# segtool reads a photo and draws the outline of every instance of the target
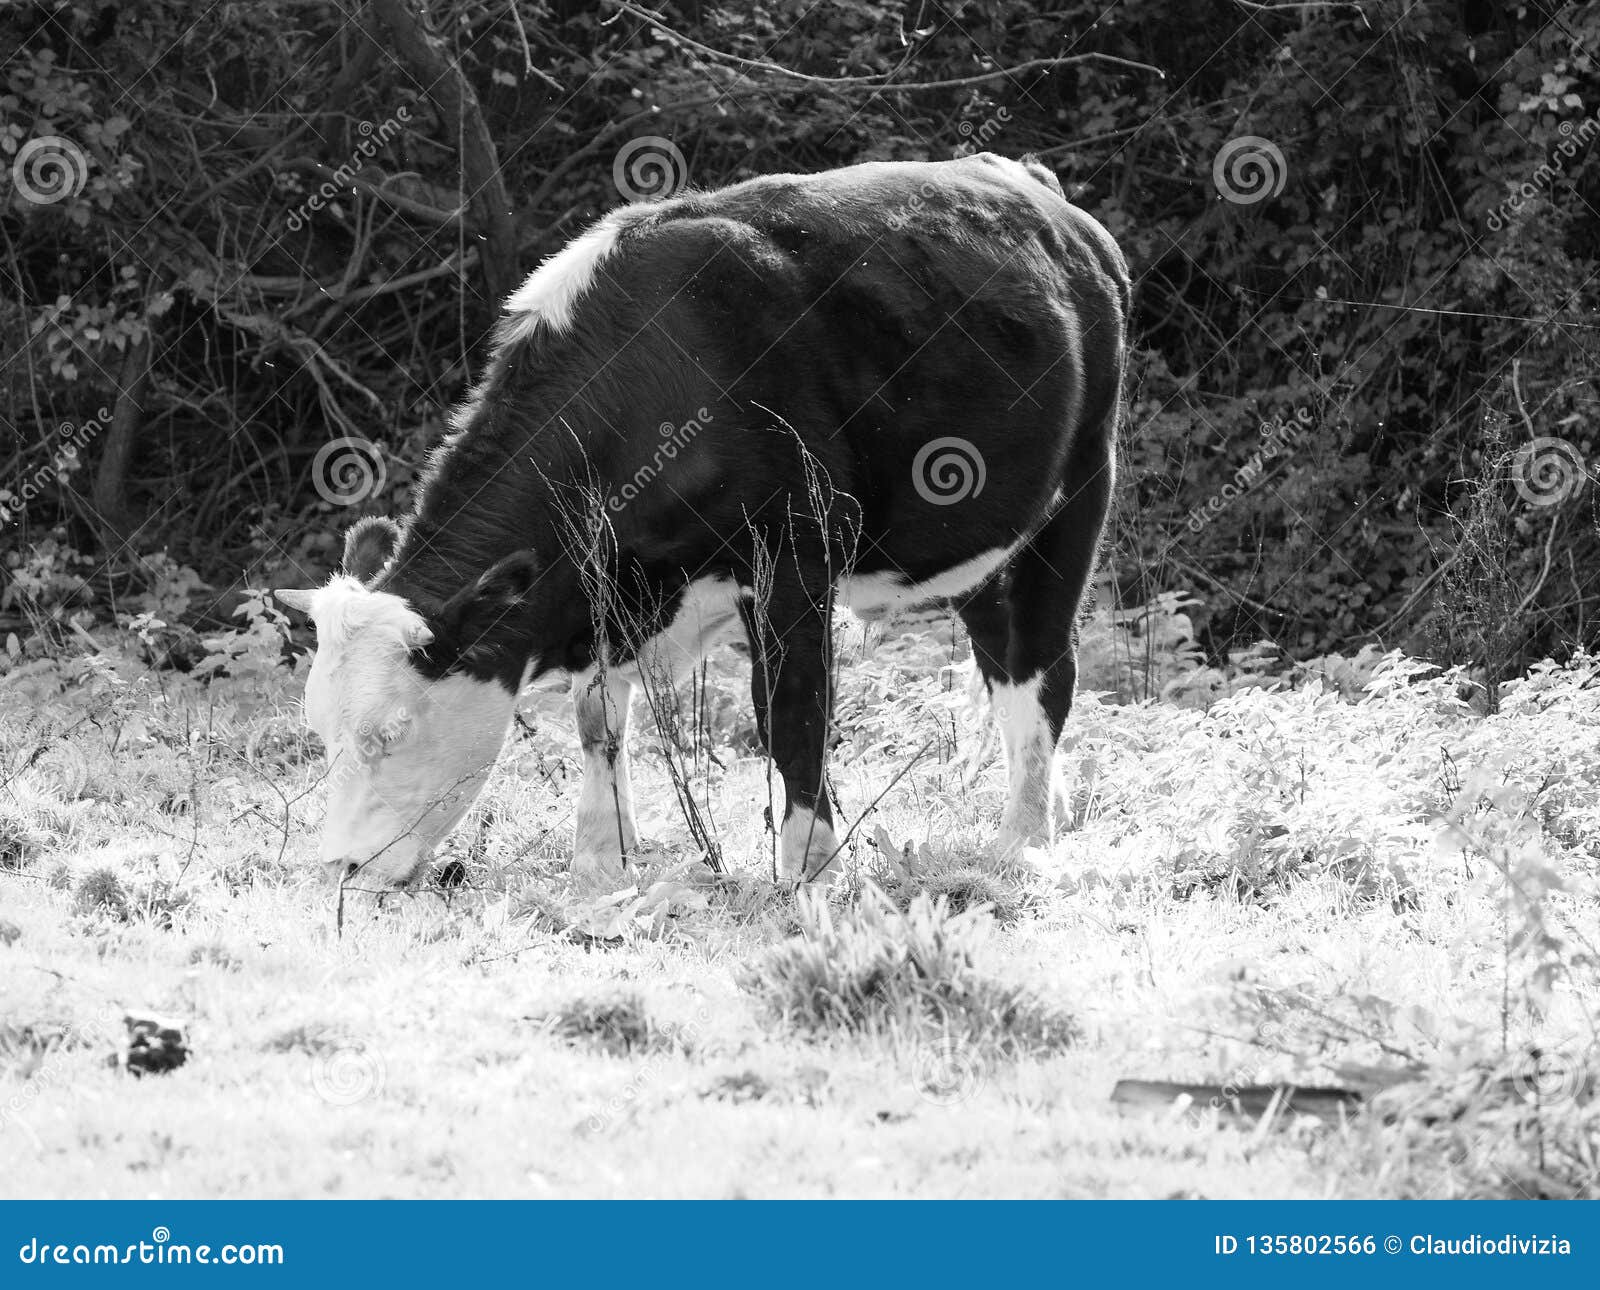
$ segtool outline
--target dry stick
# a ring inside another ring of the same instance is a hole
[[[599,688],[604,754],[608,766],[620,857],[625,869],[629,859],[616,762],[626,749],[613,732],[608,704],[610,657],[607,622],[615,588],[606,568],[609,553],[616,552],[615,532],[605,513],[602,493],[584,445],[572,434],[587,473],[584,484],[576,486],[579,504],[574,514],[558,501],[554,512],[561,527],[562,550],[578,569],[580,582],[589,605],[591,626],[595,641],[595,677],[588,690]],[[557,485],[536,465],[543,483],[555,494]]]
[[[593,514],[594,518],[585,522],[589,539],[580,569],[592,570],[592,575],[580,575],[591,582],[591,619],[596,641],[597,674],[590,688],[599,687],[602,724],[604,736],[603,751],[608,768],[621,862],[625,869],[628,862],[627,842],[616,765],[619,754],[626,751],[612,727],[608,678],[610,653],[605,631],[611,584],[606,574],[604,544],[605,535],[610,532],[615,550],[615,534],[601,508],[596,485],[593,499],[586,498],[585,515]]]
[[[834,501],[839,495],[826,469],[810,451],[797,430],[782,415],[756,402],[757,407],[771,415],[794,439],[805,483],[809,520],[815,523],[823,554],[826,592],[819,610],[823,618],[823,645],[825,652],[826,717],[824,724],[824,754],[815,791],[820,799],[826,791],[826,756],[828,733],[832,723],[832,697],[838,690],[837,660],[832,647],[832,622],[833,590],[837,583],[834,567],[830,523]],[[850,530],[848,546],[843,550],[843,566],[838,577],[848,578],[854,567],[859,548],[860,526],[857,522]],[[792,557],[796,567],[797,580],[804,591],[805,578],[800,563],[800,542],[795,527],[795,514],[791,511],[787,514]],[[801,882],[806,880],[804,856],[809,855],[818,820],[817,813],[813,811],[802,855]],[[820,875],[838,854],[841,847],[837,845],[813,876]],[[860,508],[856,502],[858,520]]]
[[[757,654],[752,667],[759,668],[766,697],[764,720],[767,765],[765,778],[767,802],[766,809],[773,881],[778,879],[778,838],[772,791],[771,735],[772,731],[771,676],[768,667],[767,642],[768,632],[764,629],[770,622],[770,606],[773,588],[774,558],[767,548],[748,511],[741,505],[747,530],[751,537],[751,580],[750,617],[752,644]]]
[[[929,739],[896,774],[884,788],[867,806],[837,845],[826,861],[816,871],[818,875],[826,871],[829,866],[848,844],[860,826],[879,804],[909,772],[912,768],[932,747],[934,741]]]
[[[708,828],[699,803],[694,799],[691,783],[692,776],[684,769],[682,748],[677,729],[681,716],[677,702],[677,694],[664,668],[661,674],[641,656],[638,668],[640,682],[660,737],[663,757],[679,808],[689,828],[692,837],[703,853],[705,862],[715,873],[724,874],[720,845],[715,838],[714,828]]]

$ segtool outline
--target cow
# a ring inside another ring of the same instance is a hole
[[[1053,764],[1076,680],[1076,623],[1112,497],[1130,296],[1126,262],[1105,228],[1070,202],[1044,165],[981,153],[939,162],[869,162],[814,175],[780,174],[613,209],[543,262],[505,302],[484,371],[430,456],[407,519],[363,518],[346,533],[341,570],[320,588],[276,593],[312,618],[318,640],[303,705],[331,760],[321,859],[337,878],[381,889],[413,886],[484,785],[512,722],[520,689],[545,674],[569,675],[585,769],[575,812],[574,872],[617,878],[638,846],[625,741],[634,691],[684,675],[715,642],[741,631],[749,644],[756,729],[785,787],[776,876],[794,884],[827,878],[840,849],[825,767],[833,698],[832,617],[836,603],[866,615],[937,601],[962,618],[1003,739],[1009,784],[994,861],[1050,840],[1057,812]]]

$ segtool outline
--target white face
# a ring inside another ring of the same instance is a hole
[[[329,759],[327,803],[320,858],[334,876],[354,888],[379,890],[410,885],[425,873],[433,851],[464,814],[482,788],[502,746],[514,709],[514,696],[500,685],[457,674],[430,682],[409,662],[410,649],[430,643],[432,635],[422,618],[400,596],[368,590],[353,578],[340,576],[315,591],[290,595],[315,621],[319,641],[305,691],[307,721],[324,741]]]

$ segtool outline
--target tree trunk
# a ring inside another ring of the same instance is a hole
[[[485,122],[474,89],[409,0],[372,0],[370,12],[388,33],[388,43],[439,113],[459,144],[462,183],[473,225],[485,238],[480,265],[489,308],[493,314],[521,280],[516,220],[499,165],[497,150]]]
[[[102,546],[108,553],[133,536],[141,524],[127,492],[127,476],[144,422],[152,367],[153,337],[148,324],[145,334],[127,350],[117,381],[118,389],[92,489],[91,498],[101,532]]]

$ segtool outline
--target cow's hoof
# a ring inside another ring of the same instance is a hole
[[[614,884],[623,880],[625,872],[625,865],[623,857],[619,850],[613,847],[604,849],[575,851],[571,866],[572,877],[581,884],[596,886],[609,883]]]
[[[1042,873],[1048,867],[1049,845],[1039,834],[1020,834],[1004,829],[991,849],[988,857],[992,868],[999,872],[1029,875]]]
[[[818,889],[825,889],[833,882],[840,872],[839,856],[830,856],[826,853],[821,853],[810,858],[807,866],[803,872],[797,872],[781,875],[782,880],[803,888]]]
[[[789,814],[780,833],[779,858],[779,882],[827,886],[841,867],[840,848],[831,824],[807,811],[796,809]]]

